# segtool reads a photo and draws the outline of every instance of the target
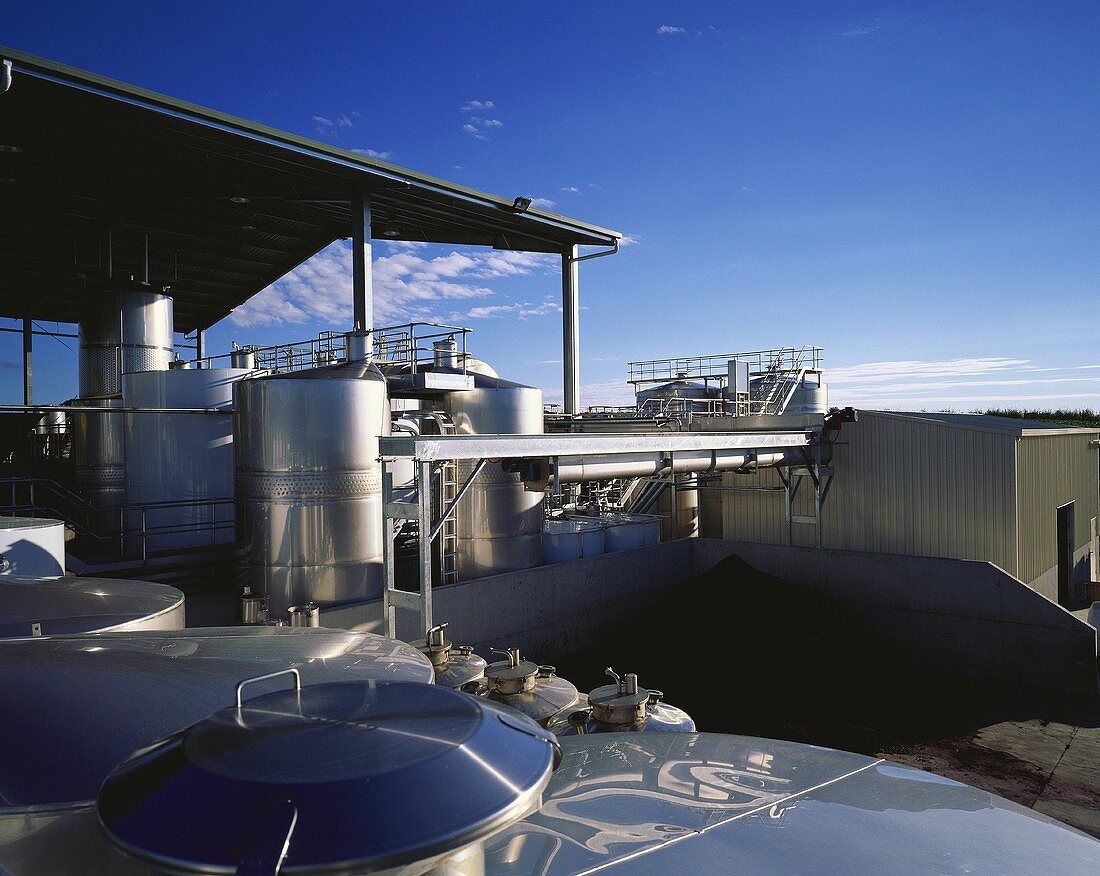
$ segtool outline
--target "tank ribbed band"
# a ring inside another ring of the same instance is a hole
[[[236,472],[236,498],[245,501],[278,501],[369,498],[381,496],[381,473],[377,470],[364,471],[308,472]]]

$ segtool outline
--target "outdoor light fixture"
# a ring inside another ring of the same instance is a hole
[[[400,236],[401,230],[399,226],[394,222],[391,221],[386,223],[382,230],[382,236],[389,238],[395,238]]]
[[[14,145],[6,144],[0,144],[0,153],[11,154],[19,154],[23,152],[22,148]]]
[[[250,224],[241,225],[241,229],[245,231],[257,231],[257,226]]]
[[[532,199],[523,196],[519,196],[514,199],[512,206],[513,211],[517,213],[522,213],[527,211],[532,205]]]
[[[235,204],[246,204],[251,203],[251,199],[245,196],[241,195],[234,195],[229,198],[230,201]]]

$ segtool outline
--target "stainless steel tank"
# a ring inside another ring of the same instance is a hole
[[[695,732],[695,723],[686,712],[663,702],[663,692],[639,687],[637,675],[630,673],[620,677],[609,668],[605,672],[615,683],[596,688],[583,698],[580,707],[560,713],[547,724],[548,728],[558,736],[582,735],[587,733],[628,732]]]
[[[457,510],[457,568],[460,581],[541,565],[543,561],[543,493],[525,490],[520,475],[505,472],[499,462],[490,462],[476,479]],[[448,393],[443,403],[454,424],[456,434],[537,434],[543,432],[543,403],[541,390],[474,372],[474,390]],[[467,461],[457,463],[457,483],[464,483],[475,465]]]
[[[167,584],[125,579],[70,577],[44,578],[3,577],[0,587],[0,639],[44,637],[118,630],[181,630],[185,624],[185,598],[183,592]]]
[[[702,383],[676,380],[671,382],[640,390],[636,394],[636,403],[640,411],[652,415],[663,413],[679,413],[689,411],[705,412],[711,409],[714,400],[721,397],[720,390]]]
[[[539,665],[522,658],[518,647],[505,650],[496,650],[506,658],[488,665],[484,671],[484,680],[467,682],[461,689],[465,692],[477,696],[484,696],[518,710],[545,727],[563,713],[574,710],[580,700],[577,689],[571,682],[557,676],[555,666]]]
[[[339,365],[243,380],[235,384],[236,446],[237,547],[243,578],[255,594],[267,594],[272,617],[285,617],[289,607],[312,602],[325,606],[380,597],[382,586],[382,503],[378,437],[389,434],[390,418],[385,379],[377,367],[363,360]]]
[[[86,311],[79,323],[79,356],[78,360],[80,396],[84,399],[118,395],[121,391],[121,374],[143,371],[166,370],[173,355],[173,301],[168,295],[150,290],[105,291],[95,304]]]
[[[433,667],[418,651],[403,643],[366,632],[265,627],[248,627],[71,636],[0,643],[0,688],[11,701],[35,706],[6,710],[0,736],[6,759],[0,804],[0,872],[14,874],[119,874],[118,861],[113,860],[96,818],[95,796],[104,779],[120,760],[155,740],[203,718],[234,701],[237,683],[251,677],[295,667],[306,683],[392,681],[419,682],[430,688]],[[247,687],[245,697],[280,689],[278,679]]]
[[[125,416],[120,412],[112,412],[112,408],[121,407],[121,399],[115,398],[79,399],[74,402],[81,407],[103,408],[103,412],[79,410],[71,412],[72,440],[72,458],[75,465],[78,488],[82,497],[95,508],[89,515],[89,527],[96,534],[102,536],[118,535],[122,527],[121,508],[125,499]]]
[[[234,459],[233,384],[252,373],[245,368],[148,371],[123,375],[123,399],[125,406],[154,409],[149,412],[125,413],[126,520],[129,533],[140,533],[144,526],[146,552],[166,551],[234,543]],[[128,539],[131,555],[141,551],[140,534]],[[198,408],[194,413],[160,411],[156,408]]]

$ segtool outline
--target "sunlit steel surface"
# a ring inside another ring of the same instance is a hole
[[[121,376],[127,373],[168,369],[173,353],[173,335],[174,322],[172,298],[162,293],[150,290],[106,290],[96,296],[95,305],[86,311],[79,324],[79,390],[82,399],[117,395],[122,392]]]
[[[62,520],[39,517],[6,517],[0,518],[0,576],[46,577],[65,575],[65,526]]]
[[[122,407],[121,398],[105,399],[82,399],[77,402],[81,407],[101,407],[106,409],[104,413],[82,410],[72,412],[72,458],[75,464],[78,488],[81,496],[98,509],[90,513],[89,526],[99,535],[117,534],[121,528],[120,508],[125,498],[125,415],[120,412],[108,412],[112,408]]]
[[[432,664],[412,646],[366,632],[268,627],[232,627],[137,633],[110,633],[0,643],[0,686],[8,704],[23,703],[26,707],[6,709],[0,732],[6,765],[0,778],[0,866],[13,874],[106,872],[107,849],[96,821],[93,799],[103,779],[118,762],[154,739],[186,726],[234,702],[236,684],[245,678],[295,666],[306,683],[383,680],[431,683]],[[249,688],[249,696],[279,688],[274,682]]]
[[[948,779],[859,755],[794,743],[748,737],[685,733],[644,733],[562,738],[563,761],[548,787],[541,810],[493,839],[486,847],[487,874],[669,873],[833,873],[858,874],[950,872],[1093,873],[1100,871],[1100,841],[1002,798]]]
[[[129,412],[125,414],[126,505],[130,506],[183,502],[190,504],[147,508],[143,515],[133,509],[127,511],[127,529],[132,532],[146,531],[145,546],[148,551],[171,550],[234,542],[232,503],[198,501],[233,499],[235,468],[233,444],[233,384],[250,373],[247,369],[206,368],[152,371],[123,375],[123,397],[126,408],[218,409],[219,413],[167,411]]]
[[[3,577],[0,581],[0,639],[89,633],[111,630],[180,630],[185,624],[184,593],[169,585],[143,581],[76,577],[38,578]]]
[[[271,615],[281,618],[291,606],[314,602],[322,606],[373,598],[381,595],[382,513],[378,437],[389,434],[390,422],[385,379],[375,366],[362,361],[246,380],[235,383],[237,475],[237,545],[245,578],[256,594],[268,593]]]
[[[541,565],[543,561],[543,493],[526,490],[519,475],[505,472],[499,462],[490,462],[474,481],[457,512],[457,565],[460,581]],[[479,373],[474,373],[474,390],[449,393],[444,403],[459,435],[516,434],[537,434],[543,431],[542,391]],[[459,461],[457,465],[457,481],[462,484],[473,471],[475,461]]]
[[[108,838],[123,852],[165,872],[343,873],[416,865],[419,873],[426,863],[478,842],[536,809],[559,753],[556,739],[531,721],[487,702],[435,685],[342,683],[306,686],[256,697],[240,707],[229,707],[132,755],[114,770],[98,794],[98,812]]]

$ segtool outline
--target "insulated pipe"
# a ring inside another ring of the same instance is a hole
[[[670,471],[678,473],[699,473],[801,464],[804,460],[801,447],[787,450],[758,453],[752,450],[738,449],[703,451],[684,451],[669,455],[662,452],[639,454],[609,454],[580,457],[562,457],[555,468],[555,482],[563,484],[617,478],[650,477]]]
[[[367,332],[373,329],[373,294],[371,238],[371,205],[368,197],[360,192],[353,197],[351,206],[352,218],[352,255],[353,267],[352,286],[353,308],[353,332]]]

